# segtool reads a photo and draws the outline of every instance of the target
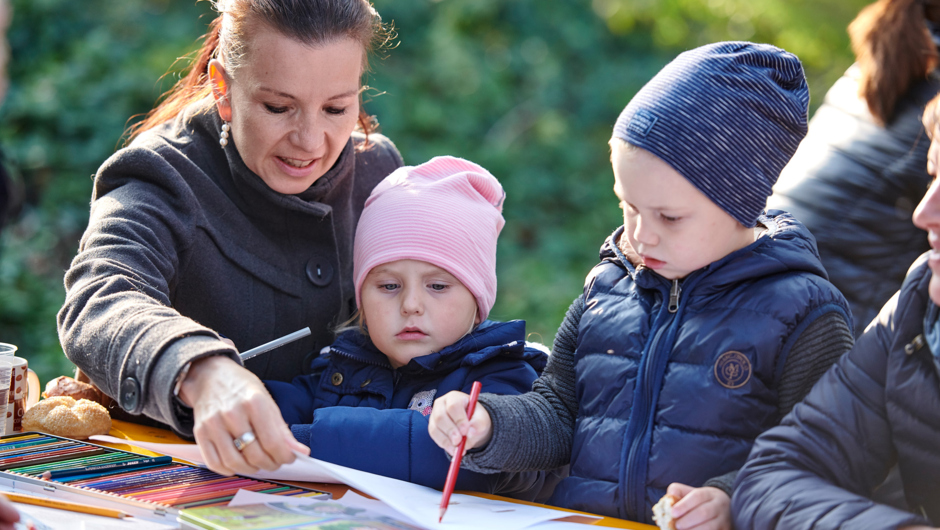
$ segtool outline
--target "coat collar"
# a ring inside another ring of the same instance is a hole
[[[498,322],[487,320],[455,343],[439,351],[413,359],[406,365],[398,369],[401,374],[418,375],[425,373],[450,372],[460,366],[473,366],[502,354],[515,355],[536,365],[545,354],[525,347],[525,322],[521,320]],[[379,351],[368,337],[356,330],[350,330],[339,335],[330,348],[331,355],[338,360],[342,358],[359,363],[391,368],[386,356]],[[544,360],[540,363],[544,366]]]

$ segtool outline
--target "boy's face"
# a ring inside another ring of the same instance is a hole
[[[395,369],[405,365],[412,359],[438,351],[456,342],[479,322],[475,297],[465,286],[446,270],[426,262],[415,260],[400,260],[377,266],[368,273],[361,288],[361,315],[374,345],[386,355]]]
[[[612,159],[615,181],[614,189],[624,211],[624,236],[645,265],[667,279],[678,279],[753,242],[754,231],[740,224],[665,162],[649,152],[638,148],[628,149],[615,142]]]

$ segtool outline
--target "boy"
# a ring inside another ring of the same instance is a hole
[[[453,392],[435,402],[429,427],[434,440],[450,453],[465,433],[468,448],[478,448],[463,460],[466,468],[487,472],[551,468],[570,461],[572,474],[558,485],[549,503],[650,523],[652,505],[666,492],[679,499],[672,511],[678,528],[730,528],[729,502],[732,482],[758,434],[772,426],[799,400],[831,363],[852,346],[851,319],[845,299],[827,280],[810,233],[785,212],[761,213],[773,184],[806,132],[808,93],[800,62],[794,55],[768,45],[734,42],[709,45],[684,53],[668,65],[636,95],[618,119],[611,142],[616,194],[624,211],[624,224],[602,245],[601,262],[587,277],[583,294],[572,305],[558,333],[549,365],[528,395],[508,397],[482,395],[472,421],[465,418],[466,396]]]

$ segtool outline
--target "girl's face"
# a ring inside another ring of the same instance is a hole
[[[928,258],[928,265],[932,272],[928,288],[929,296],[934,303],[940,305],[940,188],[938,190],[937,173],[940,168],[940,127],[927,128],[932,141],[928,152],[927,170],[934,178],[927,192],[915,210],[913,217],[914,225],[928,232],[928,241],[931,247]],[[934,109],[937,107],[928,107]]]
[[[209,71],[221,119],[231,122],[230,143],[235,145],[245,164],[273,190],[285,194],[297,194],[307,189],[333,166],[349,139],[358,119],[360,79],[364,50],[358,42],[345,38],[311,47],[261,24],[252,38],[248,57],[233,79],[217,59],[210,62]]]
[[[615,180],[614,190],[624,211],[624,236],[645,265],[667,279],[679,279],[753,242],[754,231],[740,224],[664,161],[644,149],[627,149],[615,143],[612,158]]]
[[[426,262],[414,260],[400,260],[377,266],[368,273],[361,288],[361,314],[370,337],[376,347],[386,355],[394,368],[404,366],[412,359],[438,351],[454,343],[469,332],[479,322],[475,297],[465,286],[446,270]]]

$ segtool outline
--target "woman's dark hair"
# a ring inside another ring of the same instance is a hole
[[[380,17],[367,0],[210,0],[214,8],[219,14],[209,25],[209,30],[203,37],[203,43],[186,75],[161,97],[160,103],[140,121],[128,127],[125,133],[128,142],[143,132],[175,118],[185,107],[210,95],[211,91],[207,70],[211,59],[218,58],[222,61],[228,74],[234,77],[248,55],[249,43],[254,31],[262,24],[304,44],[316,45],[347,37],[359,42],[363,47],[363,74],[368,70],[368,58],[371,53],[387,45],[394,37],[393,31],[382,24]],[[360,104],[359,127],[367,136],[377,125],[373,117],[367,114]]]
[[[937,47],[927,26],[927,19],[940,18],[931,0],[880,0],[863,9],[849,26],[848,30],[861,74],[859,95],[866,101],[872,115],[879,124],[884,125],[892,119],[896,102],[908,89],[912,82],[926,78],[937,65],[938,59]]]

